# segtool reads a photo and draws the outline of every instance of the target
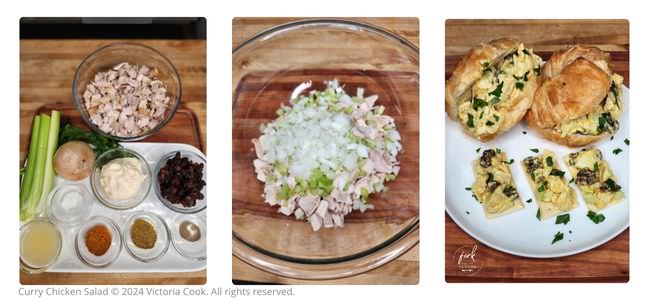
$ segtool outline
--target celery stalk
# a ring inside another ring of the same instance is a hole
[[[48,136],[47,145],[46,159],[44,173],[44,179],[40,203],[42,205],[46,202],[54,183],[55,174],[53,164],[53,160],[55,152],[58,146],[58,142],[60,123],[60,112],[55,110],[51,111],[51,117]]]
[[[36,152],[36,158],[33,177],[32,188],[28,192],[29,194],[25,204],[26,205],[25,210],[21,211],[21,220],[27,220],[34,216],[37,212],[39,205],[44,179],[44,172],[46,160],[47,146],[50,122],[50,117],[43,114],[41,117],[41,123],[39,127],[38,140]]]
[[[27,202],[26,200],[31,190],[34,177],[34,173],[38,140],[40,124],[41,119],[38,115],[34,117],[33,122],[29,150],[25,166],[24,171],[20,193],[20,210],[25,210]]]

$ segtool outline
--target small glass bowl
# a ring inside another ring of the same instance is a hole
[[[138,205],[145,199],[149,192],[151,187],[151,170],[145,158],[136,152],[132,150],[124,148],[117,148],[105,152],[96,159],[90,181],[93,194],[99,199],[99,201],[108,207],[119,210],[124,210],[132,208]],[[113,200],[106,194],[100,182],[101,168],[106,164],[116,158],[132,157],[137,158],[141,165],[141,169],[144,174],[144,179],[138,191],[128,199],[122,200]]]
[[[142,211],[134,214],[127,220],[123,235],[124,235],[126,249],[134,258],[142,262],[148,263],[156,261],[165,255],[170,245],[169,236],[169,231],[164,221],[158,216],[149,212]],[[157,236],[154,246],[150,249],[146,249],[140,248],[133,242],[130,231],[133,224],[137,219],[141,219],[150,223],[155,229]]]
[[[27,223],[21,226],[20,231],[20,266],[22,270],[30,274],[36,274],[44,272],[58,260],[62,247],[62,236],[60,230],[51,222],[45,218],[38,217]],[[30,262],[23,257],[23,240],[26,234],[36,226],[41,225],[41,224],[52,227],[55,231],[58,236],[58,246],[56,252],[51,261],[46,264],[40,265],[36,265]]]
[[[120,255],[122,248],[122,238],[119,226],[112,220],[104,216],[98,216],[93,217],[81,226],[75,238],[75,248],[78,258],[86,265],[93,268],[104,268],[110,266]],[[89,251],[85,243],[86,233],[96,225],[103,225],[107,227],[111,234],[111,245],[107,252],[100,256],[95,255]]]
[[[179,215],[172,221],[173,223],[169,226],[170,228],[173,246],[179,254],[191,260],[202,261],[206,259],[207,245],[207,228],[205,218],[192,214],[182,214],[184,215]],[[180,226],[185,220],[198,226],[200,231],[200,238],[196,241],[189,241],[183,238],[180,233]]]
[[[169,59],[157,50],[145,45],[133,43],[114,43],[102,47],[89,54],[80,64],[76,70],[73,82],[72,89],[73,102],[76,108],[80,113],[82,118],[91,129],[103,135],[110,137],[119,141],[135,141],[143,139],[156,133],[170,121],[176,113],[181,101],[182,87],[180,77],[176,69]],[[104,132],[90,120],[89,114],[85,107],[82,96],[86,89],[86,86],[93,80],[95,75],[99,72],[105,71],[122,62],[128,62],[132,64],[145,65],[149,67],[158,69],[159,73],[158,77],[164,84],[167,90],[167,94],[170,98],[170,104],[162,121],[155,127],[137,136],[127,137],[115,136]]]
[[[75,183],[62,185],[51,192],[48,201],[48,216],[55,224],[70,225],[76,225],[86,220],[90,214],[92,209],[93,203],[91,194],[83,185]]]
[[[207,206],[207,193],[206,195],[207,184],[202,188],[201,192],[205,198],[196,201],[196,205],[192,207],[185,207],[180,204],[176,204],[172,203],[163,197],[160,190],[160,183],[158,177],[159,172],[163,166],[167,163],[167,160],[173,158],[177,152],[180,152],[181,158],[186,157],[191,161],[195,163],[202,163],[204,166],[202,179],[207,183],[206,177],[207,169],[207,164],[205,159],[200,154],[188,151],[181,150],[177,151],[173,151],[164,155],[158,162],[155,167],[154,176],[154,190],[159,200],[166,206],[175,212],[187,214],[196,213],[204,210]]]

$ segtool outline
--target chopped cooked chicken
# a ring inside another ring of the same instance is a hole
[[[104,132],[119,137],[131,137],[140,135],[153,129],[166,117],[166,113],[171,103],[164,83],[158,79],[158,71],[145,66],[132,65],[127,62],[123,62],[106,71],[97,73],[91,83],[87,85],[85,91],[82,96],[84,105],[89,114],[91,122]]]
[[[272,206],[279,205],[279,212],[285,215],[294,215],[296,219],[308,221],[314,231],[324,228],[339,228],[344,226],[344,217],[354,210],[364,211],[375,207],[369,203],[369,194],[386,191],[385,182],[395,179],[400,170],[397,155],[402,150],[401,139],[392,117],[383,114],[384,106],[376,106],[377,96],[363,97],[363,89],[359,88],[356,96],[350,97],[335,80],[327,82],[325,91],[312,91],[306,96],[299,95],[311,86],[311,82],[302,82],[291,95],[291,106],[283,106],[278,111],[279,118],[262,127],[262,136],[252,140],[257,158],[253,162],[258,180],[265,183],[264,192],[265,202]]]

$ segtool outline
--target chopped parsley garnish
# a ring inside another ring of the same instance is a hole
[[[629,146],[630,142],[629,139],[625,138],[627,139],[624,140],[625,144]]]
[[[536,214],[536,218],[540,221],[541,221],[541,212],[539,208],[538,209]]]
[[[553,244],[563,239],[564,238],[564,234],[563,233],[558,231],[555,235],[553,240],[551,244]]]
[[[617,148],[613,150],[613,152],[616,156],[617,155],[623,151],[622,149],[618,148]]]
[[[475,150],[477,154],[478,153],[479,153],[481,149],[481,147],[479,147]]]
[[[500,148],[496,148],[495,147],[496,153],[501,153],[501,149]]]
[[[546,161],[545,159],[547,166],[553,166],[553,158],[549,156],[550,157],[546,157]]]
[[[474,124],[473,115],[472,115],[468,113],[467,127],[468,126],[470,128],[474,128]]]
[[[473,189],[470,187],[466,187],[465,189],[466,191],[470,191]]]
[[[612,128],[616,128],[616,121],[613,120],[610,113],[606,112],[601,114],[598,119],[598,132],[602,132],[606,131],[607,127]]]
[[[556,169],[552,169],[550,173],[550,175],[554,176],[563,177],[564,177],[565,173],[566,172]]]
[[[522,82],[518,82],[520,81],[516,82],[515,87],[519,90],[523,90],[525,84]]]
[[[502,161],[503,163],[510,164],[514,163],[514,159],[510,159],[509,161]]]
[[[595,224],[598,224],[602,222],[606,219],[604,215],[595,213],[596,212],[590,211],[589,211],[587,215],[588,218],[592,220]]]
[[[539,186],[537,190],[537,191],[541,193],[545,191],[546,189],[545,184],[543,184]]]
[[[570,214],[566,213],[568,214],[558,215],[556,218],[555,224],[562,224],[566,225],[570,220]]]
[[[529,199],[525,201],[528,203],[532,203],[532,199]]]
[[[491,121],[488,120],[486,123],[487,126],[493,126],[495,123]]]
[[[494,181],[494,175],[492,173],[488,173],[488,177],[486,181],[486,183],[490,183],[490,182]]]
[[[533,148],[531,149],[529,150],[535,153],[539,153],[539,149],[535,148]]]
[[[593,167],[593,171],[596,172],[598,172],[599,171],[599,167],[598,162],[595,162]]]
[[[527,55],[531,55],[530,54],[527,49],[524,48],[522,52]]]
[[[605,126],[606,122],[605,118],[601,115],[598,119],[598,130],[599,132],[603,132],[605,130]]]
[[[612,192],[616,192],[620,190],[621,190],[621,186],[616,183],[615,181],[610,178],[609,178],[604,182],[607,186],[608,190]]]
[[[482,68],[488,68],[490,65],[490,63],[486,61],[487,62],[483,62],[482,66],[484,67]]]
[[[477,202],[481,202],[480,201],[474,193],[473,192],[472,196]]]
[[[468,211],[465,212],[467,213],[465,214],[470,215],[470,212]]]
[[[499,119],[501,118],[497,115],[493,115],[493,118],[497,121],[501,120]]]
[[[522,131],[522,132],[525,136],[527,133],[526,131]]]
[[[491,95],[496,97],[499,98],[501,97],[503,85],[505,83],[501,82],[500,82],[494,90],[488,93],[488,95]]]
[[[572,183],[576,180],[573,178],[571,178],[569,182],[570,185]]]
[[[534,67],[534,71],[536,75],[540,75],[541,73],[541,67],[539,66],[535,68]]]
[[[473,99],[472,105],[474,110],[476,111],[480,108],[488,105],[488,103],[482,99],[475,97]]]

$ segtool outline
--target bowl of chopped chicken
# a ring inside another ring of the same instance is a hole
[[[145,45],[130,43],[114,43],[100,48],[89,55],[81,62],[75,74],[72,90],[74,105],[90,128],[100,133],[120,141],[137,141],[156,133],[173,117],[180,103],[181,95],[181,82],[177,70],[168,58],[158,51]]]
[[[233,49],[232,66],[233,117],[232,126],[232,244],[234,257],[262,270],[285,277],[320,280],[348,277],[379,267],[411,249],[419,239],[419,50],[407,40],[373,25],[338,19],[309,19],[287,23],[260,33]]]

